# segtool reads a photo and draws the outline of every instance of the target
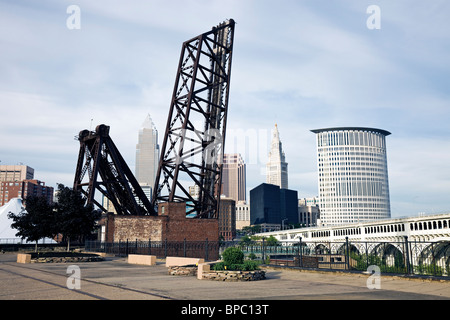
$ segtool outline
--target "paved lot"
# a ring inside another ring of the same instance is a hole
[[[429,300],[450,299],[450,282],[444,282],[402,279],[397,277],[381,277],[380,289],[367,289],[367,275],[317,272],[304,272],[280,269],[268,269],[266,280],[251,282],[222,282],[198,280],[194,277],[172,276],[168,274],[162,261],[155,266],[140,266],[127,264],[125,258],[109,258],[102,262],[79,263],[81,280],[79,289],[68,289],[67,280],[72,274],[67,273],[68,264],[16,264],[16,254],[0,254],[0,300],[184,300],[262,300],[421,300]]]

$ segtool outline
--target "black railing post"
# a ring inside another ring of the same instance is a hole
[[[208,238],[206,238],[205,243],[205,261],[209,260],[208,259]]]
[[[188,256],[186,254],[186,238],[184,238],[183,245],[183,253],[184,257]]]
[[[149,239],[148,242],[148,255],[151,255],[151,239]]]
[[[331,242],[328,242],[329,247],[328,249],[329,255],[330,269],[334,269],[332,267],[332,262],[334,262],[333,258],[334,259],[333,257],[332,259],[332,249]]]
[[[166,259],[167,257],[167,238],[165,238],[164,247],[164,255]]]
[[[350,264],[349,257],[350,259],[349,250],[349,246],[348,235],[346,238],[346,264],[347,270],[350,270]],[[330,259],[331,261],[331,256]]]
[[[263,238],[262,241],[262,261],[264,265],[265,262],[265,238]]]
[[[126,256],[128,256],[128,248],[129,242],[127,238],[126,243]]]
[[[366,261],[366,268],[365,268],[366,270],[369,266],[369,259],[368,248],[368,244],[366,240],[365,245]]]
[[[435,251],[434,247],[434,243],[431,243],[432,261],[433,275],[436,276],[437,271],[436,266]]]
[[[404,236],[405,244],[405,251],[406,269],[406,273],[409,274],[411,273],[410,264],[409,244],[408,240],[408,236]]]
[[[299,240],[300,244],[299,253],[299,267],[303,267],[303,263],[302,259],[303,255],[302,248],[303,247],[302,242],[302,237],[300,237]]]

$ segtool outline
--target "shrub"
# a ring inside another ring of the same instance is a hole
[[[249,260],[245,260],[242,264],[231,264],[227,265],[223,262],[216,263],[212,268],[215,271],[221,271],[225,270],[236,271],[251,271],[258,270],[259,268],[259,263],[256,261]]]
[[[215,264],[212,269],[216,271],[224,270],[237,271],[253,271],[258,269],[259,264],[257,261],[249,260],[244,260],[244,255],[242,251],[238,248],[234,247],[230,247],[225,250],[222,255],[224,261]]]
[[[251,271],[258,270],[259,268],[259,262],[251,260],[245,260],[243,266],[242,270],[245,271]]]
[[[213,270],[218,271],[225,270],[225,266],[224,262],[221,262],[214,264],[212,267]]]
[[[222,255],[225,265],[242,264],[244,260],[244,256],[243,251],[236,247],[230,247],[225,250]]]
[[[253,252],[249,254],[248,257],[250,260],[255,260],[257,257]]]

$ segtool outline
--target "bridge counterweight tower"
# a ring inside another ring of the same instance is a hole
[[[187,208],[187,214],[192,213],[198,218],[217,218],[217,214],[220,198],[222,174],[222,161],[226,127],[235,21],[228,20],[209,31],[183,43],[179,63],[167,124],[161,151],[161,155],[152,198],[154,207],[159,202],[186,202]],[[199,190],[198,197],[194,197],[189,191],[189,186],[197,186]]]

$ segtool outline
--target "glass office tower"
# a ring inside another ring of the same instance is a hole
[[[159,156],[160,156],[158,140],[158,132],[149,114],[147,116],[139,132],[138,143],[136,146],[136,165],[135,172],[137,181],[144,186],[154,187],[157,172],[159,164]]]
[[[390,218],[390,204],[385,136],[391,135],[388,131],[372,128],[350,127],[340,127],[312,130],[317,138],[318,174],[320,205],[320,222],[326,226],[352,223]]]

